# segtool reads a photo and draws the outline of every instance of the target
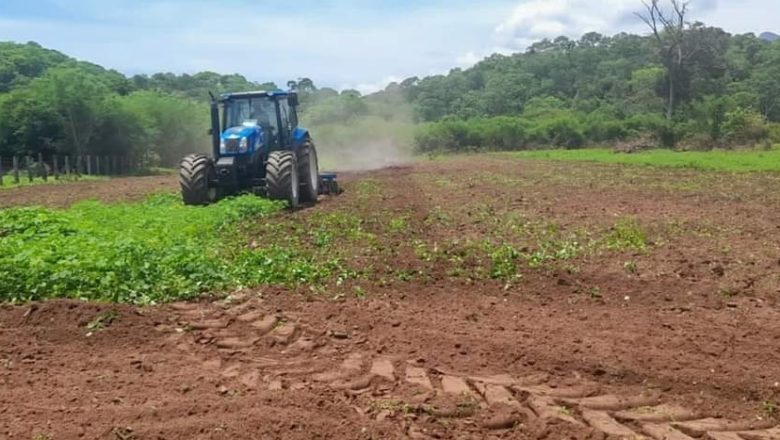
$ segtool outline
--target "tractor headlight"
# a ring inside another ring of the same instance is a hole
[[[226,141],[223,139],[221,139],[220,142],[220,153],[222,154],[226,153]]]
[[[239,144],[239,152],[246,152],[248,149],[248,138],[246,137],[242,137]]]

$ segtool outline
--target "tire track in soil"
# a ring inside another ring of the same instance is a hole
[[[226,394],[236,389],[293,392],[305,390],[341,392],[354,397],[366,397],[367,406],[353,406],[360,415],[380,422],[399,414],[414,413],[488,431],[517,429],[550,434],[566,432],[585,438],[676,440],[780,440],[780,427],[771,421],[750,421],[708,417],[679,405],[667,402],[662,392],[652,391],[636,394],[606,394],[598,383],[581,378],[562,387],[552,382],[549,375],[541,373],[518,377],[503,373],[481,375],[423,367],[413,360],[387,353],[378,354],[362,351],[353,343],[340,341],[342,336],[317,330],[288,316],[263,309],[262,300],[241,297],[229,307],[204,311],[201,304],[182,303],[171,306],[179,314],[171,319],[193,331],[175,335],[178,349],[193,354],[197,345],[213,347],[217,350],[199,360],[203,371],[221,381],[220,391]],[[434,432],[428,433],[425,423],[404,419],[401,425],[404,434],[411,438],[437,438]],[[392,402],[390,406],[375,405],[376,402]],[[256,351],[264,351],[263,356],[257,356]]]

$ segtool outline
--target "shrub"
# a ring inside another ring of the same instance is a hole
[[[661,145],[666,147],[670,147],[674,146],[678,139],[678,133],[674,124],[658,114],[637,114],[625,120],[625,127],[630,137],[643,137],[648,135],[655,140]]]
[[[732,145],[740,145],[753,146],[769,137],[770,132],[768,127],[761,115],[751,110],[743,108],[738,108],[725,114],[723,128],[725,140]]]
[[[773,143],[780,143],[780,123],[771,123],[767,125],[768,135],[769,140]]]
[[[629,131],[623,121],[615,120],[594,119],[587,122],[585,130],[585,135],[590,142],[601,143],[610,142],[614,142],[626,139],[629,135]]]
[[[569,149],[579,148],[585,143],[585,137],[582,126],[578,120],[571,116],[560,116],[545,121],[540,124],[540,133],[543,133],[546,142],[557,147],[563,147]]]

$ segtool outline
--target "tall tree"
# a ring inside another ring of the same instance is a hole
[[[666,70],[667,83],[666,87],[667,93],[666,116],[668,120],[672,120],[677,100],[677,88],[683,73],[684,62],[691,55],[686,51],[685,42],[686,18],[689,2],[680,0],[669,0],[672,11],[666,11],[661,5],[661,0],[652,0],[648,2],[643,0],[646,9],[644,13],[637,14],[651,30],[656,42],[662,64]]]
[[[748,83],[758,97],[758,107],[762,114],[765,120],[777,120],[780,116],[780,43],[776,42],[771,44],[766,44],[767,48],[760,54],[762,59],[760,64],[755,66]]]
[[[96,77],[85,73],[75,68],[56,68],[51,70],[43,77],[37,80],[33,88],[36,92],[37,97],[43,102],[49,102],[58,114],[64,129],[64,134],[70,151],[77,155],[86,153],[101,122],[103,115],[105,101],[111,91]]]

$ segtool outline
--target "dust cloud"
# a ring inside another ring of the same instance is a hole
[[[367,116],[355,119],[348,124],[330,124],[310,127],[310,131],[317,147],[321,170],[336,171],[367,171],[411,162],[413,158],[413,146],[414,124],[410,122],[394,120],[389,121],[379,117]]]
[[[330,171],[366,171],[404,164],[411,162],[413,158],[410,148],[401,145],[394,139],[373,139],[363,143],[356,144],[326,145],[318,146],[318,152],[321,158],[321,167]]]

